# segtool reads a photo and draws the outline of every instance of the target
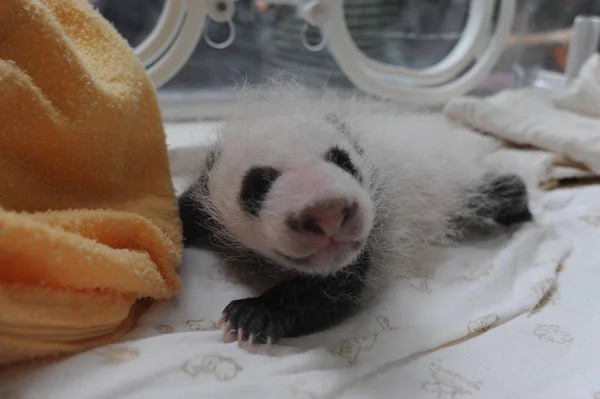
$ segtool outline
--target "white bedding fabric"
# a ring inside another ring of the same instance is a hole
[[[529,89],[501,92],[485,99],[468,97],[454,99],[447,104],[444,110],[446,116],[450,119],[505,140],[522,145],[532,145],[555,154],[562,154],[575,161],[586,164],[595,174],[600,174],[600,133],[600,119],[593,119],[555,108],[550,97],[547,93]]]
[[[274,348],[274,356],[247,353],[235,343],[221,343],[221,333],[215,330],[215,321],[230,300],[252,294],[242,281],[228,277],[216,256],[198,249],[186,249],[181,269],[182,291],[175,301],[154,305],[135,330],[118,343],[75,356],[52,365],[26,371],[14,370],[0,381],[0,398],[21,399],[54,398],[66,399],[107,398],[259,398],[263,399],[388,398],[452,398],[528,398],[600,399],[600,289],[600,250],[600,186],[579,189],[561,190],[534,197],[533,209],[537,221],[515,232],[441,251],[423,263],[432,266],[424,271],[409,271],[395,277],[391,288],[381,294],[380,300],[338,328],[308,337],[284,341]],[[171,149],[176,186],[194,177],[201,159],[202,143],[195,147],[184,140]],[[535,175],[539,163],[530,163]]]
[[[551,93],[534,89],[506,90],[486,98],[470,97],[459,97],[448,102],[444,108],[444,114],[448,119],[503,140],[522,145],[529,145],[542,150],[542,154],[551,157],[555,160],[565,157],[585,165],[593,174],[600,174],[600,54],[594,54],[585,63],[578,77],[561,92]]]
[[[562,91],[554,95],[553,103],[557,108],[567,110],[583,116],[588,116],[594,118],[600,118],[600,54],[596,53],[591,56],[583,65],[579,74],[575,80]]]

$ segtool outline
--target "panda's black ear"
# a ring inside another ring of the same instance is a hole
[[[193,200],[192,193],[197,187],[198,182],[178,197],[179,216],[182,223],[183,231],[183,241],[185,246],[189,245],[193,240],[200,238],[209,232],[210,215],[200,202]]]
[[[181,195],[178,198],[179,216],[182,223],[184,245],[188,245],[193,241],[217,229],[215,218],[211,216],[204,204],[194,199],[192,193],[200,191],[208,194],[208,187],[207,185],[209,173],[213,170],[222,152],[218,146],[214,146],[208,153],[205,159],[204,168],[199,179]]]

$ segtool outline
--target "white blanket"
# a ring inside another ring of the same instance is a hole
[[[592,173],[600,175],[600,55],[594,55],[585,64],[576,80],[562,91],[554,94],[534,89],[508,90],[486,98],[462,97],[449,101],[444,108],[444,114],[450,120],[514,144],[531,146],[539,150],[537,156],[556,164],[564,163],[567,158],[574,167],[587,169]],[[546,179],[552,177],[553,170],[546,165]],[[582,171],[571,170],[571,175],[580,176]],[[565,174],[564,168],[560,173]]]
[[[600,253],[597,248],[600,241],[600,186],[562,190],[545,194],[545,220],[556,224],[564,234],[572,237],[576,245],[555,279],[544,281],[530,289],[533,296],[546,291],[544,298],[534,310],[525,313],[476,337],[389,365],[374,375],[348,389],[342,397],[349,398],[496,399],[600,399],[600,346],[597,339],[600,334],[600,291],[597,287],[600,276]]]
[[[26,371],[14,370],[1,381],[0,398],[152,398],[177,397],[306,399],[345,398],[520,398],[548,397],[548,387],[529,384],[523,366],[548,367],[555,361],[559,370],[565,369],[572,352],[564,352],[574,346],[574,333],[563,329],[545,308],[556,300],[557,272],[564,265],[568,273],[575,232],[574,218],[563,213],[571,198],[552,193],[535,197],[533,211],[537,221],[515,232],[441,251],[423,262],[425,266],[395,277],[392,288],[382,293],[377,302],[337,328],[311,336],[282,342],[274,348],[274,356],[247,353],[235,343],[221,343],[221,332],[215,330],[215,321],[230,300],[252,294],[242,281],[228,277],[218,258],[206,251],[186,249],[181,270],[183,285],[178,299],[153,306],[136,328],[121,342],[84,353],[48,366]],[[198,144],[183,143],[171,149],[175,183],[193,178],[197,172],[205,135],[199,134]],[[580,340],[579,355],[600,348],[595,341]],[[598,381],[588,367],[582,367],[577,377]],[[488,355],[496,361],[494,369],[485,361]],[[598,361],[590,358],[585,366],[598,365]],[[583,298],[578,298],[580,305],[591,307]],[[435,349],[458,341],[462,342],[444,349]],[[586,289],[597,282],[588,279]],[[531,314],[544,303],[542,312]],[[420,119],[412,117],[412,121],[418,125]],[[543,381],[556,382],[550,376]],[[564,294],[575,297],[576,292]]]
[[[555,95],[553,99],[554,105],[558,108],[570,111],[584,116],[588,116],[592,118],[600,118],[600,54],[593,54],[583,65],[578,77],[569,85],[563,90]]]

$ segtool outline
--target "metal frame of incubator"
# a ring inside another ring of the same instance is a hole
[[[515,0],[499,0],[498,12],[493,25],[494,2],[487,0],[471,0],[469,8],[469,17],[460,39],[447,56],[435,65],[422,69],[413,69],[381,63],[364,55],[355,44],[347,28],[344,16],[343,0],[269,0],[270,3],[294,5],[307,27],[311,25],[320,29],[322,42],[316,45],[311,44],[302,36],[305,46],[311,51],[321,51],[326,45],[342,70],[356,87],[370,94],[389,99],[424,106],[440,106],[453,97],[468,93],[483,81],[497,63],[506,47],[515,18]],[[166,0],[162,13],[152,32],[134,51],[147,68],[148,73],[156,88],[160,88],[174,76],[187,62],[200,40],[204,39],[211,47],[226,48],[235,39],[235,27],[232,21],[235,11],[235,0]],[[600,18],[581,16],[575,20],[564,74],[541,70],[536,71],[532,82],[535,87],[555,90],[563,86],[576,76],[585,60],[597,51],[600,38]],[[230,36],[225,42],[215,43],[206,33],[206,28],[212,21],[229,24]]]

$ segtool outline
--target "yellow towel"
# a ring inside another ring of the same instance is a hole
[[[0,365],[43,356],[76,352],[116,340],[132,326],[149,299],[162,300],[173,297],[180,286],[176,271],[181,255],[181,228],[169,169],[164,132],[154,89],[143,68],[123,38],[84,0],[0,0]]]

